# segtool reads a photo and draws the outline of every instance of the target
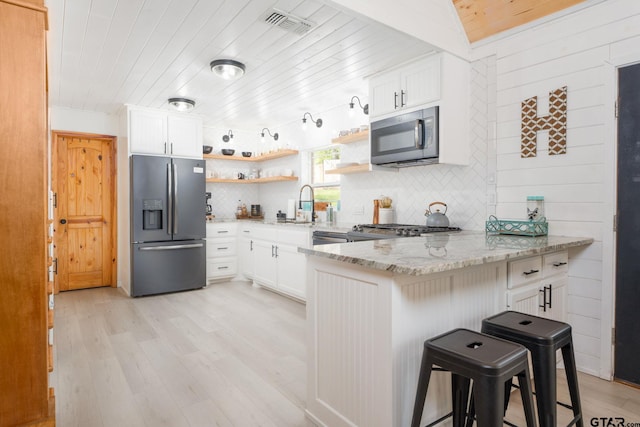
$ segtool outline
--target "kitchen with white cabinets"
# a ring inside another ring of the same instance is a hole
[[[340,147],[345,161],[358,163],[357,173],[340,174],[339,228],[373,222],[373,201],[384,195],[393,199],[396,223],[423,224],[429,202],[445,201],[451,223],[481,239],[487,217],[524,219],[527,195],[544,195],[550,241],[561,236],[585,243],[534,250],[475,266],[483,305],[474,319],[466,319],[455,304],[442,312],[442,324],[432,318],[399,360],[414,362],[419,341],[447,327],[465,326],[477,329],[479,317],[509,308],[571,323],[578,367],[593,389],[606,390],[615,375],[613,352],[615,300],[616,126],[617,68],[640,60],[639,4],[631,0],[577,0],[546,17],[531,17],[497,34],[471,35],[455,2],[407,2],[410,13],[377,0],[364,5],[352,0],[283,2],[218,2],[219,10],[203,1],[194,1],[191,9],[174,1],[148,7],[136,2],[78,5],[47,1],[50,10],[49,97],[49,129],[117,137],[118,281],[113,288],[62,294],[56,346],[59,367],[70,370],[56,377],[61,420],[80,419],[89,425],[94,414],[104,412],[103,424],[119,419],[114,406],[140,424],[147,414],[159,424],[190,425],[215,418],[246,426],[265,418],[275,425],[336,425],[320,414],[313,392],[328,393],[326,411],[350,415],[368,412],[339,402],[333,386],[306,391],[313,382],[314,359],[306,360],[304,346],[317,350],[308,336],[312,333],[318,284],[309,279],[321,265],[332,277],[323,292],[343,312],[372,313],[370,303],[383,294],[354,302],[355,290],[372,291],[361,283],[377,284],[390,292],[385,303],[372,309],[381,317],[368,338],[397,340],[414,333],[417,323],[401,331],[385,329],[405,302],[398,296],[420,281],[413,275],[348,264],[348,259],[323,260],[320,251],[339,258],[368,245],[387,256],[403,243],[361,243],[313,249],[310,232],[328,224],[278,224],[275,217],[310,179],[310,155],[315,149],[328,146],[342,131],[362,128],[379,119],[437,105],[440,110],[440,164],[385,171],[368,165],[368,138]],[[203,290],[136,299],[129,298],[129,231],[128,156],[133,153],[204,159],[213,176],[206,177],[216,220],[207,223],[207,283]],[[549,92],[567,86],[566,154],[550,154],[547,131],[537,132],[537,156],[522,157],[521,137],[522,103],[537,96],[537,116],[548,115]],[[406,410],[396,399],[410,397],[414,379],[400,380],[394,351],[379,346],[386,395],[375,395],[382,417],[354,425],[405,425]],[[425,292],[455,301],[469,290],[463,279],[439,270]],[[68,348],[78,348],[80,379],[110,378],[116,392],[108,394],[89,382],[75,395],[67,378],[75,377]],[[211,73],[210,62],[219,56],[243,61],[243,78],[226,82]],[[264,23],[263,13],[273,7],[300,25],[298,34]],[[262,205],[265,221],[235,220],[237,202]],[[166,100],[176,96],[192,98],[196,108],[184,114],[170,110]],[[422,239],[407,257],[415,269],[431,254]],[[329,359],[349,376],[358,359],[341,366],[339,357],[362,354],[350,347]],[[301,130],[301,120],[308,112],[325,123]],[[347,105],[354,94],[369,105],[369,114]],[[268,177],[247,180],[252,167],[270,171]],[[455,237],[442,264],[455,262]],[[587,408],[589,416],[614,415],[599,407]],[[621,405],[606,408],[635,422]],[[218,16],[230,16],[229,26],[214,23]],[[327,338],[319,354],[337,343]],[[223,148],[236,150],[232,158],[219,153]],[[435,299],[423,303],[436,314]],[[203,155],[202,145],[213,146],[213,153]],[[167,376],[159,374],[166,365],[172,368]],[[341,285],[358,281],[351,291]],[[268,157],[279,152],[292,153],[282,157]],[[251,151],[251,161],[239,154]],[[225,384],[224,392],[211,384]],[[234,139],[222,140],[233,131]]]

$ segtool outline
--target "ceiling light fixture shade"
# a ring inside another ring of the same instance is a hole
[[[243,76],[245,72],[246,68],[244,64],[238,61],[227,59],[221,59],[219,60],[215,60],[210,63],[210,67],[212,72],[218,76],[226,80],[232,80],[237,79]]]
[[[261,132],[261,141],[264,142],[265,142],[265,130],[276,142],[279,138],[279,134],[277,132],[273,134],[271,134],[270,130],[267,128],[263,128]]]
[[[310,119],[318,128],[322,127],[323,122],[321,118],[319,118],[316,120],[314,120],[310,112],[305,112],[302,119],[303,129],[307,130],[306,129],[306,120],[307,122],[306,116],[308,115]]]
[[[355,105],[354,100],[357,100],[358,104],[363,111],[364,114],[367,115],[369,114],[369,104],[366,104],[363,106],[358,96],[353,96],[349,104],[350,109],[353,110]]]
[[[168,103],[177,110],[180,111],[187,111],[193,109],[195,106],[195,101],[187,98],[169,98]]]
[[[222,136],[223,143],[224,142],[229,142],[231,138],[232,140],[234,136],[231,129],[230,131],[229,129],[228,134]]]

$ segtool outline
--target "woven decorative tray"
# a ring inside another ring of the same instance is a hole
[[[537,236],[544,236],[548,234],[548,224],[544,217],[534,221],[524,220],[511,220],[499,219],[492,214],[486,222],[486,233],[502,234],[534,237]]]

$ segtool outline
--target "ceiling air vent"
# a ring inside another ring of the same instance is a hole
[[[276,9],[270,9],[264,14],[263,21],[268,24],[274,26],[301,36],[305,34],[311,30],[313,26],[312,22],[303,19]]]

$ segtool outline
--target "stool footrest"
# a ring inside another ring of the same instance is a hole
[[[428,424],[423,427],[432,427],[436,425],[453,416],[453,411],[452,411],[447,414],[429,424]]]
[[[573,410],[574,409],[572,405],[558,401],[556,401],[556,404],[561,406],[567,409]],[[512,388],[514,388],[519,389],[520,387],[516,384],[512,384]],[[575,421],[573,423],[577,422],[577,421],[580,417],[576,416],[578,417],[574,418]],[[536,392],[532,392],[532,393],[535,397],[537,394]],[[570,425],[566,427],[568,427],[573,424],[568,424]]]

